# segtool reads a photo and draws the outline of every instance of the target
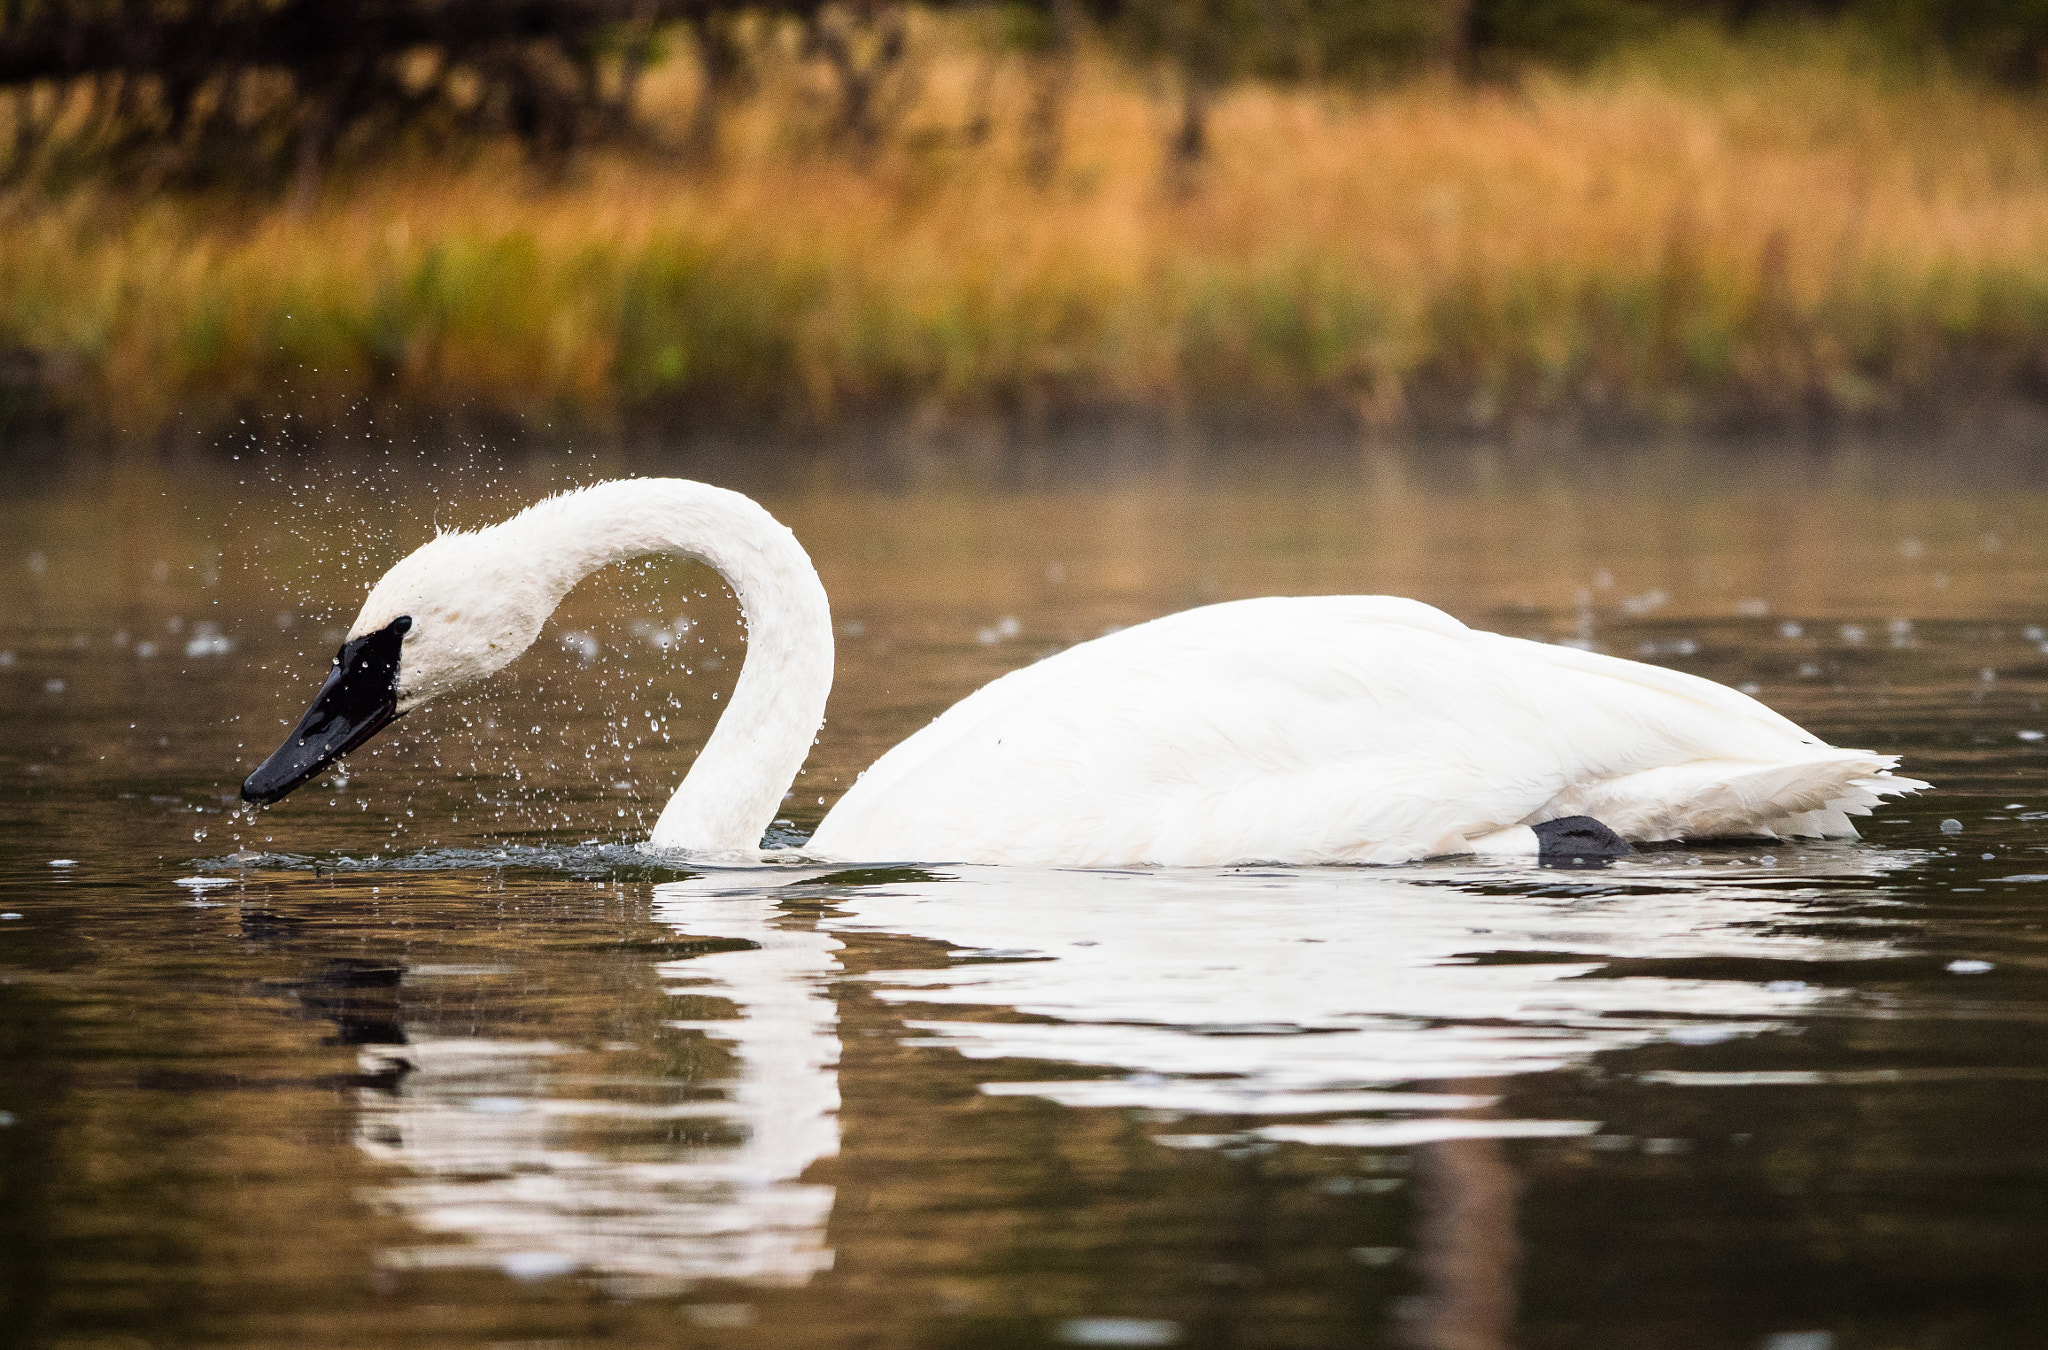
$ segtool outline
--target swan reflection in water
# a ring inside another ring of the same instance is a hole
[[[1782,963],[1889,955],[1887,931],[1847,937],[1870,882],[1913,857],[1853,846],[1782,851],[1782,869],[1726,853],[1690,867],[1683,855],[1646,855],[1594,876],[1509,867],[1093,872],[964,867],[846,872],[803,866],[717,870],[655,888],[654,918],[690,935],[741,938],[760,945],[661,965],[673,992],[730,999],[735,1019],[670,1022],[723,1041],[736,1065],[714,1099],[660,1107],[569,1097],[574,1081],[546,1082],[563,1046],[432,1037],[390,1050],[416,1065],[396,1095],[366,1092],[358,1137],[365,1152],[400,1169],[380,1199],[436,1240],[387,1254],[395,1265],[497,1265],[516,1274],[579,1271],[623,1295],[681,1289],[710,1278],[793,1285],[830,1268],[831,1187],[804,1180],[807,1168],[839,1150],[838,1029],[829,981],[843,978],[836,952],[875,933],[942,941],[960,962],[858,977],[903,1014],[908,1040],[978,1059],[1039,1061],[1087,1071],[1066,1081],[988,1081],[985,1093],[1044,1097],[1074,1108],[1145,1107],[1158,1143],[1187,1150],[1265,1142],[1414,1148],[1420,1216],[1412,1256],[1437,1310],[1410,1342],[1484,1344],[1513,1318],[1515,1177],[1499,1138],[1592,1133],[1597,1120],[1522,1120],[1499,1115],[1493,1083],[1656,1041],[1703,1045],[1774,1028],[1841,995],[1802,984],[1650,973],[1587,979],[1612,959],[1756,958]],[[689,1117],[724,1131],[659,1154],[576,1142],[577,1123],[592,1114]],[[1026,1014],[1031,1021],[967,1020],[945,1010],[970,1007]]]
[[[708,904],[696,931],[755,945],[659,964],[673,992],[728,1000],[738,1015],[718,1020],[668,1020],[668,1029],[699,1032],[731,1051],[732,1075],[717,1082],[605,1084],[628,1092],[578,1097],[567,1073],[575,1048],[549,1042],[425,1036],[363,1054],[372,1074],[398,1058],[410,1065],[396,1095],[365,1089],[356,1139],[370,1157],[403,1169],[375,1198],[427,1234],[468,1240],[420,1244],[384,1253],[387,1266],[496,1266],[520,1278],[583,1272],[623,1297],[675,1292],[707,1278],[796,1286],[833,1263],[824,1237],[834,1189],[799,1180],[811,1163],[839,1152],[837,1015],[822,982],[837,971],[836,938],[784,919],[769,898],[749,896]],[[682,1141],[649,1148],[643,1136],[607,1146],[603,1131],[674,1122]],[[698,1098],[657,1105],[643,1100],[650,1085]]]

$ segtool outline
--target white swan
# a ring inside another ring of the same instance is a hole
[[[1891,774],[1896,757],[1830,747],[1750,697],[1691,674],[1470,629],[1426,604],[1400,598],[1332,596],[1243,600],[1175,614],[1082,644],[989,683],[881,757],[828,813],[805,850],[822,858],[1076,865],[1395,862],[1456,853],[1537,854],[1544,846],[1599,852],[1604,842],[1747,836],[1855,837],[1848,816],[1926,784]],[[789,530],[745,496],[684,479],[613,481],[549,499],[490,529],[443,533],[394,566],[372,589],[325,683],[295,732],[243,785],[248,800],[274,802],[403,713],[502,668],[528,647],[570,587],[604,564],[661,552],[698,558],[720,571],[738,597],[748,632],[748,652],[728,709],[657,822],[652,845],[715,854],[753,854],[821,727],[834,664],[828,599],[807,555]]]

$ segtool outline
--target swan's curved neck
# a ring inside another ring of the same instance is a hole
[[[656,822],[651,841],[656,847],[712,852],[756,851],[822,724],[833,672],[834,648],[828,601],[814,567],[794,535],[761,507],[741,494],[682,479],[638,479],[608,483],[543,503],[507,523],[512,539],[542,569],[547,613],[578,581],[606,564],[663,552],[703,560],[721,574],[738,597],[747,631],[747,653],[732,699],[707,743]]]

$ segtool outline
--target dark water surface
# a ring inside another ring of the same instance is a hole
[[[657,453],[419,469],[393,451],[304,459],[76,455],[8,463],[0,545],[0,1342],[32,1346],[670,1346],[1761,1347],[1767,1350],[2043,1345],[2048,1325],[2048,480],[2022,455],[1953,446],[1547,455],[1475,450],[1257,455],[1221,470],[1199,456],[1069,453],[962,469],[898,458],[880,483],[817,460]],[[633,850],[718,713],[744,652],[734,606],[709,572],[670,563],[594,577],[512,673],[407,719],[347,767],[256,818],[235,812],[234,787],[301,709],[369,580],[439,524],[481,524],[556,486],[629,472],[684,472],[755,492],[806,541],[833,595],[842,657],[829,723],[778,834],[797,839],[873,756],[982,681],[1101,630],[1210,600],[1288,591],[1408,593],[1499,631],[1584,642],[1740,684],[1833,742],[1895,751],[1941,790],[1882,811],[1860,844],[1721,844],[1643,854],[1598,874],[1452,862],[1396,869],[1056,872],[957,867],[686,869]]]

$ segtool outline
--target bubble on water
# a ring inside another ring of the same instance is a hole
[[[1757,1350],[1833,1350],[1836,1337],[1829,1331],[1797,1331],[1772,1333],[1764,1337]]]
[[[506,1253],[499,1258],[499,1267],[510,1277],[520,1280],[535,1280],[555,1277],[569,1273],[577,1268],[578,1263],[575,1258],[561,1253],[541,1251]]]
[[[1966,975],[1987,973],[1993,969],[1993,963],[1982,959],[1956,959],[1947,963],[1943,969],[1953,974]]]
[[[234,881],[228,878],[207,876],[191,876],[174,879],[172,884],[192,890],[203,890],[233,885]]]
[[[58,858],[49,861],[48,866],[55,868],[70,868],[77,865],[76,859]]]
[[[1948,818],[1941,821],[1939,825],[1940,832],[1944,834],[1960,834],[1964,828],[1961,821],[1955,818]]]
[[[1175,1345],[1183,1338],[1179,1323],[1167,1320],[1118,1317],[1084,1317],[1067,1319],[1056,1325],[1056,1340],[1069,1345],[1142,1347]]]

